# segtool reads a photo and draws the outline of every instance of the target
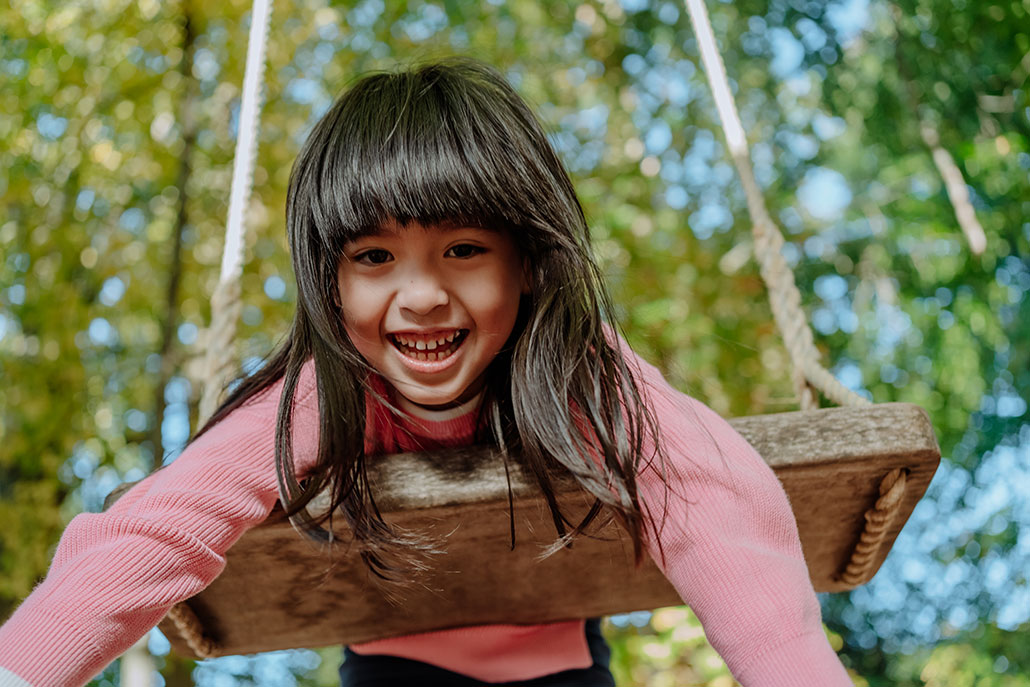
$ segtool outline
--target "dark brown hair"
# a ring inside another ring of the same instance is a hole
[[[346,336],[336,303],[337,265],[346,243],[391,221],[401,225],[457,222],[507,230],[531,268],[533,290],[523,301],[511,342],[491,364],[482,412],[483,441],[500,448],[503,456],[518,461],[534,476],[550,506],[559,542],[567,542],[603,514],[613,517],[630,533],[640,561],[645,528],[635,478],[647,456],[644,446],[658,446],[655,421],[617,344],[606,335],[604,322],[611,319],[611,303],[591,251],[588,226],[570,179],[529,106],[495,69],[468,58],[452,58],[417,67],[365,76],[344,93],[314,127],[292,168],[287,201],[287,230],[298,290],[297,308],[289,334],[257,372],[242,379],[197,437],[255,394],[285,376],[277,423],[276,465],[287,514],[300,519],[313,537],[329,538],[334,512],[344,516],[371,571],[387,579],[404,578],[421,540],[386,524],[379,513],[365,473],[365,405],[371,369]],[[291,437],[292,406],[302,365],[313,356],[317,382],[320,442],[316,468],[303,485],[297,481],[293,467]],[[551,474],[555,469],[569,472],[594,499],[593,509],[579,522],[570,521],[556,500]],[[333,505],[323,516],[305,517],[307,504],[325,488]]]

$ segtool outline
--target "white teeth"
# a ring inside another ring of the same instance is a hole
[[[433,350],[436,348],[452,342],[460,335],[461,330],[456,330],[451,333],[434,340],[422,340],[410,338],[400,335],[394,335],[395,340],[402,345],[415,348],[418,350]]]
[[[460,329],[434,340],[420,340],[399,335],[393,335],[394,341],[403,348],[403,353],[414,360],[425,361],[434,361],[446,359],[454,352],[453,342],[462,335]]]

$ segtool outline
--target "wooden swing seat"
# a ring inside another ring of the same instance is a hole
[[[539,562],[537,555],[555,539],[549,512],[537,491],[519,472],[512,470],[518,546],[510,550],[508,493],[503,464],[487,450],[475,448],[445,453],[392,455],[376,462],[370,478],[381,490],[376,500],[388,521],[410,528],[452,534],[423,585],[407,588],[400,601],[388,599],[370,579],[358,555],[341,543],[331,557],[296,532],[277,508],[266,522],[248,531],[228,552],[226,569],[209,587],[179,608],[208,638],[210,656],[353,643],[444,628],[495,623],[534,623],[605,615],[682,604],[678,595],[651,561],[636,569],[631,546],[613,524],[598,538],[580,537],[573,546]],[[940,451],[926,411],[914,404],[890,403],[861,407],[830,408],[732,419],[729,423],[758,450],[782,482],[794,510],[812,582],[817,591],[845,591],[869,580],[881,565],[900,530],[926,489],[940,461]],[[159,625],[178,653],[197,655],[168,616]],[[564,504],[586,503],[573,482],[559,482]]]

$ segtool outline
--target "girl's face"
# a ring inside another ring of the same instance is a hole
[[[377,233],[347,243],[337,271],[344,328],[358,351],[398,391],[404,400],[422,407],[450,406],[473,398],[483,387],[486,369],[510,336],[519,310],[520,295],[529,292],[528,279],[518,250],[506,232],[459,226],[424,227],[414,223],[406,227],[390,224]]]

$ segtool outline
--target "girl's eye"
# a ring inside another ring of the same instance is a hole
[[[468,244],[459,244],[450,248],[447,252],[448,255],[458,258],[469,258],[485,252],[485,249],[479,246]]]
[[[388,251],[381,249],[372,249],[355,256],[354,260],[360,263],[372,265],[379,265],[388,262],[392,256]]]

